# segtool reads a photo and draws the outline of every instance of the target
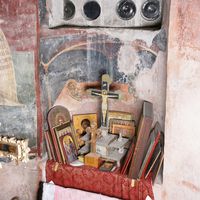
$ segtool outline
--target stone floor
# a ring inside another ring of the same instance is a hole
[[[34,160],[31,160],[27,163],[20,163],[17,165],[13,162],[6,164],[2,163],[2,167],[0,170],[0,200],[10,200],[15,196],[19,197],[19,200],[36,200],[37,193],[39,180],[40,180],[40,171],[38,168],[38,163],[41,161],[37,159],[32,159]]]

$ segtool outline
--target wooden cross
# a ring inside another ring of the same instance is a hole
[[[95,96],[101,96],[102,100],[101,107],[101,126],[106,127],[107,127],[107,117],[108,103],[108,99],[110,98],[115,99],[119,99],[119,94],[112,92],[109,91],[109,87],[112,82],[112,81],[109,75],[108,74],[104,74],[103,76],[102,74],[102,81],[101,90],[91,90],[91,94]]]

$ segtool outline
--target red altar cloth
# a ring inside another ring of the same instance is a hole
[[[135,181],[131,179],[117,173],[103,172],[97,169],[88,167],[74,167],[69,165],[63,164],[58,163],[54,161],[47,161],[46,166],[46,178],[47,182],[53,181],[57,185],[69,188],[74,188],[84,190],[91,192],[103,194],[109,196],[115,197],[123,199],[138,200],[145,200],[148,195],[153,200],[154,198],[152,187],[152,183],[150,178],[144,180],[142,179]]]

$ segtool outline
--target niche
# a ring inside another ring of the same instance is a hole
[[[97,86],[101,79],[102,74],[106,73],[110,75],[112,81],[121,86],[113,89],[122,90],[122,97],[119,101],[109,100],[109,109],[134,113],[137,125],[138,123],[143,101],[146,100],[152,102],[154,106],[154,123],[158,121],[164,131],[165,109],[166,77],[167,21],[166,15],[168,6],[167,1],[158,0],[134,1],[130,0],[112,1],[107,2],[101,1],[61,1],[47,0],[47,7],[41,5],[40,10],[48,9],[40,17],[41,24],[40,53],[40,62],[41,98],[44,121],[47,113],[50,108],[55,105],[62,105],[69,109],[71,115],[98,112],[100,111],[100,101],[86,94],[85,90],[92,86]],[[98,13],[87,13],[87,7],[94,6]],[[43,129],[47,129],[47,124],[44,123]]]

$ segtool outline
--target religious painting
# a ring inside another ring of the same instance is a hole
[[[3,135],[7,135],[11,136],[16,135],[25,138],[29,138],[29,146],[36,146],[37,128],[37,118],[35,90],[35,83],[34,60],[34,52],[22,52],[13,51],[11,52],[6,38],[4,34],[0,28],[0,73],[1,77],[0,82],[0,133]]]
[[[55,105],[57,106],[53,106],[49,111],[47,115],[47,118],[48,124],[50,128],[55,127],[61,125],[65,123],[67,126],[66,122],[69,122],[71,119],[70,114],[67,108],[60,105]]]
[[[12,160],[26,162],[29,160],[28,155],[30,149],[28,146],[28,139],[18,139],[14,137],[2,136],[0,136],[0,157],[3,158],[9,158]]]
[[[2,78],[0,80],[0,105],[4,105],[11,106],[20,105],[17,95],[17,88],[16,83],[15,72],[12,58],[11,54],[6,38],[4,34],[0,28],[0,73]]]
[[[113,84],[121,85],[119,91],[123,93],[118,100],[109,99],[109,110],[113,110],[134,113],[136,122],[138,122],[143,99],[152,99],[153,103],[160,106],[157,110],[161,110],[156,118],[160,121],[164,116],[164,102],[163,98],[164,94],[163,89],[165,85],[165,73],[164,62],[161,63],[157,61],[157,57],[162,55],[165,51],[166,47],[166,33],[164,29],[155,31],[126,30],[125,35],[121,34],[121,30],[117,30],[109,32],[103,29],[72,29],[71,31],[67,30],[63,30],[62,34],[41,38],[40,43],[40,66],[41,96],[41,102],[45,122],[45,117],[48,111],[52,106],[59,105],[65,106],[69,111],[71,116],[77,113],[91,113],[93,112],[100,113],[100,98],[93,97],[87,93],[88,86],[94,83],[96,87],[90,87],[98,90],[101,80],[102,74],[109,74]],[[158,100],[157,92],[162,94]],[[157,77],[156,81],[151,81],[153,77]],[[111,91],[118,92],[112,89],[113,85],[111,85]],[[148,39],[145,37],[148,33]]]
[[[81,83],[86,83],[97,82],[101,79],[101,75],[106,73],[116,80],[119,80],[122,76],[117,67],[117,52],[119,51],[121,44],[118,38],[113,38],[105,34],[97,34],[93,33],[89,34],[84,30],[81,34],[76,31],[72,33],[66,33],[65,35],[47,38],[42,38],[40,41],[40,64],[40,76],[42,96],[41,96],[44,115],[45,116],[50,108],[55,105],[62,105],[68,108],[71,114],[76,114],[78,110],[73,110],[75,106],[70,106],[71,102],[65,100],[65,104],[56,101],[63,97],[63,90],[67,90],[69,93],[65,94],[70,96],[71,100],[77,105],[82,102],[83,98],[84,98],[77,86]],[[85,113],[83,107],[81,113]]]
[[[70,163],[78,159],[77,154],[76,146],[72,137],[70,133],[66,133],[66,134],[60,137],[60,141],[62,148],[62,150],[66,160],[66,163]]]
[[[9,154],[13,154],[11,155],[17,156],[17,151],[18,153],[17,148],[16,144],[12,144],[4,143],[0,141],[0,156],[7,156]]]
[[[76,139],[72,128],[71,125],[70,121],[67,122],[65,122],[62,124],[57,125],[57,126],[52,128],[52,134],[55,134],[55,138],[53,137],[52,136],[53,140],[54,146],[58,145],[59,151],[58,149],[57,155],[59,154],[63,163],[69,163],[68,159],[69,159],[65,151],[67,150],[63,148],[63,140],[64,136],[68,136],[72,139],[75,150],[77,147]],[[71,145],[70,141],[65,141],[65,143],[69,142]]]
[[[73,115],[72,117],[73,125],[76,136],[78,142],[78,146],[80,147],[84,146],[85,143],[83,139],[80,139],[87,134],[87,127],[90,127],[92,123],[96,123],[97,125],[97,114],[93,113],[89,113],[91,114],[81,114]],[[90,139],[89,137],[88,140]]]
[[[113,171],[116,167],[117,164],[116,161],[112,161],[110,160],[108,161],[104,161],[102,165],[100,166],[99,170],[101,171],[110,172],[108,171]]]
[[[135,133],[135,122],[130,120],[113,119],[111,119],[109,123],[109,129],[112,134],[119,134],[117,135],[121,134],[122,137],[130,138],[132,139],[134,137]]]

